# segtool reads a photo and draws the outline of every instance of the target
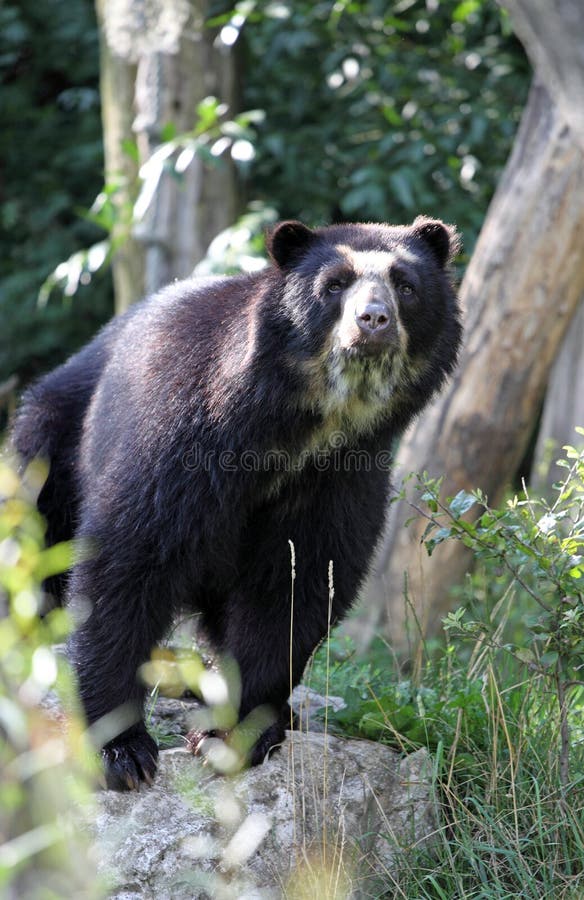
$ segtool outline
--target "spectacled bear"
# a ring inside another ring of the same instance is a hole
[[[255,765],[284,737],[290,689],[300,681],[307,659],[327,632],[329,560],[334,566],[333,620],[339,620],[352,604],[368,570],[383,524],[389,488],[388,461],[392,443],[439,389],[455,365],[461,338],[460,312],[448,268],[459,243],[454,227],[420,216],[411,225],[345,224],[313,229],[293,221],[280,223],[267,238],[272,265],[256,274],[178,281],[110,322],[92,342],[26,392],[13,429],[13,443],[25,462],[40,456],[49,461],[49,475],[37,502],[47,521],[48,543],[73,537],[90,542],[94,553],[77,561],[67,580],[52,582],[53,592],[87,604],[87,614],[74,634],[70,648],[89,725],[121,707],[133,710],[133,723],[102,748],[107,786],[119,790],[135,788],[155,775],[158,750],[143,721],[144,691],[137,674],[180,610],[197,610],[213,646],[236,660],[241,676],[240,719],[264,703],[275,710],[275,721],[256,742],[249,761]],[[296,564],[291,661],[290,656],[291,583],[290,540],[294,543]]]

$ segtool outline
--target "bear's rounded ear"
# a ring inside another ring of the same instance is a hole
[[[312,230],[298,221],[286,221],[276,225],[272,231],[267,235],[266,242],[267,249],[274,262],[281,268],[289,267],[298,261],[308,248],[316,236]]]
[[[421,238],[430,248],[441,267],[445,266],[459,253],[461,244],[460,238],[454,226],[448,225],[437,219],[433,219],[423,216],[418,216],[414,221],[412,229],[416,237]]]

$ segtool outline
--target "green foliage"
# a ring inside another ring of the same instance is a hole
[[[164,175],[169,175],[180,183],[194,159],[199,157],[206,167],[225,167],[228,153],[237,165],[246,168],[254,153],[255,124],[263,120],[263,112],[251,110],[227,118],[228,108],[215,97],[209,95],[197,105],[195,124],[190,131],[179,134],[171,122],[162,129],[161,142],[142,166],[133,193],[137,199],[130,201],[119,179],[114,179],[105,184],[84,218],[105,231],[108,236],[89,247],[74,253],[55,268],[44,281],[39,294],[39,303],[43,308],[53,293],[69,298],[77,294],[83,285],[89,285],[96,274],[108,267],[114,255],[132,235],[138,235]],[[199,274],[214,272],[226,273],[262,268],[266,264],[261,254],[264,244],[262,227],[275,219],[275,212],[256,203],[234,225],[217,236],[208,249],[207,257],[198,269]],[[128,144],[127,152],[138,157],[138,149],[134,143]]]
[[[457,733],[461,711],[465,713],[465,724],[469,739],[468,749],[480,747],[484,749],[488,741],[488,719],[481,698],[483,683],[480,677],[469,679],[465,668],[455,656],[455,649],[452,645],[436,660],[430,660],[420,680],[406,676],[397,670],[388,678],[388,648],[380,642],[374,644],[364,663],[350,648],[350,641],[345,638],[345,651],[340,658],[333,642],[333,663],[328,677],[332,693],[340,695],[346,703],[345,709],[328,713],[329,725],[344,733],[385,742],[400,748],[412,749],[425,746],[434,751],[440,746],[452,747]],[[321,650],[315,660],[310,678],[311,687],[324,691],[324,661]]]
[[[407,750],[424,745],[434,753],[439,825],[435,842],[429,850],[413,849],[402,860],[402,870],[388,895],[421,898],[582,897],[584,890],[584,589],[584,450],[568,447],[561,465],[567,470],[553,503],[523,493],[495,510],[480,492],[461,492],[444,502],[437,479],[420,478],[420,513],[429,521],[424,540],[430,553],[443,541],[458,540],[470,549],[481,566],[462,592],[467,602],[444,619],[447,643],[405,674],[380,643],[364,664],[344,641],[334,638],[328,656],[334,661],[328,669],[326,650],[321,648],[311,671],[311,685],[322,692],[326,684],[346,701],[346,709],[327,712],[328,726]]]
[[[15,372],[23,382],[56,364],[90,337],[112,311],[112,295],[109,277],[95,283],[90,290],[82,288],[74,304],[60,301],[42,309],[37,306],[38,289],[57,262],[97,240],[98,230],[76,211],[90,205],[101,184],[103,163],[98,88],[98,56],[97,35],[92,0],[82,0],[74,4],[55,3],[50,0],[9,0],[0,6],[0,158],[3,164],[0,194],[0,384]]]
[[[348,639],[333,635],[329,654],[333,661],[328,671],[326,646],[319,650],[309,674],[310,686],[322,693],[328,682],[331,693],[341,695],[348,705],[341,711],[328,710],[327,722],[329,729],[384,742],[406,753],[423,745],[433,751],[437,829],[429,848],[412,847],[400,858],[398,876],[388,878],[387,895],[430,900],[477,897],[487,900],[511,897],[580,897],[584,888],[584,799],[582,721],[584,695],[574,696],[569,713],[572,726],[572,776],[564,786],[560,777],[561,715],[556,695],[544,678],[535,676],[527,665],[491,638],[503,634],[508,616],[513,614],[513,599],[508,595],[506,604],[498,603],[482,618],[480,631],[462,633],[454,626],[448,630],[449,639],[439,652],[429,655],[419,669],[404,674],[382,643],[376,644],[366,662],[357,658]],[[472,643],[471,654],[465,653],[465,642]],[[458,624],[465,612],[453,616]]]
[[[265,206],[260,202],[250,203],[247,211],[237,221],[233,226],[220,233],[211,243],[204,258],[195,269],[195,274],[205,275],[218,274],[232,274],[240,272],[252,272],[260,270],[268,265],[265,248],[265,231],[277,221],[277,210]]]
[[[440,498],[440,484],[424,477],[422,500],[428,504],[428,525],[424,537],[429,554],[439,543],[454,538],[470,548],[478,559],[487,560],[505,568],[513,580],[534,602],[538,612],[526,619],[530,640],[527,647],[507,646],[508,651],[515,654],[528,665],[533,673],[566,685],[584,687],[584,513],[584,452],[568,445],[565,458],[557,463],[567,470],[566,478],[555,486],[557,497],[552,504],[543,498],[533,498],[526,492],[514,497],[501,509],[491,509],[481,491],[461,492],[445,503]],[[445,620],[445,627],[473,635],[483,624],[467,620],[460,610]],[[465,515],[475,507],[476,516],[470,519]],[[584,437],[584,429],[578,427],[577,432]]]
[[[527,69],[522,49],[501,22],[501,14],[492,0],[409,0],[388,4],[375,0],[280,3],[251,0],[236,4],[219,0],[211,5],[211,23],[227,30],[229,40],[246,35],[241,105],[256,112],[233,116],[218,129],[220,99],[202,103],[196,132],[178,137],[171,122],[163,130],[162,166],[178,176],[192,151],[216,164],[225,152],[237,160],[249,196],[257,198],[250,211],[277,209],[279,216],[298,216],[314,223],[346,218],[404,221],[423,211],[457,222],[465,234],[465,252],[470,253],[513,136],[527,88]],[[0,74],[3,101],[0,114],[0,149],[3,162],[0,208],[0,314],[3,324],[0,348],[0,385],[16,372],[22,384],[58,363],[90,337],[113,310],[111,279],[101,274],[113,248],[103,236],[120,216],[113,183],[101,191],[102,150],[98,90],[98,41],[92,0],[69,6],[44,0],[7,1],[0,10]],[[239,265],[238,252],[259,266],[261,238],[244,223],[223,238],[229,270]],[[145,174],[142,206],[160,170],[154,163]],[[216,272],[223,259],[217,252],[207,267]],[[133,211],[124,210],[129,228],[134,221]],[[254,247],[250,254],[246,233]]]
[[[1,896],[41,897],[49,898],[78,895],[90,898],[102,894],[89,858],[87,840],[79,829],[95,776],[93,757],[83,746],[81,719],[72,714],[66,730],[42,709],[51,693],[72,711],[75,707],[75,693],[70,672],[63,655],[53,648],[69,634],[69,616],[61,609],[39,620],[40,581],[70,565],[71,548],[62,544],[47,550],[43,548],[45,524],[34,508],[34,496],[45,475],[37,466],[29,468],[25,485],[6,462],[0,462],[0,892]]]
[[[282,217],[295,216],[314,222],[339,219],[407,221],[422,211],[458,223],[465,235],[465,250],[470,253],[511,143],[527,91],[528,70],[521,47],[502,24],[500,10],[492,0],[433,0],[334,2],[330,0],[268,3],[246,1],[235,5],[218,3],[214,6],[225,13],[212,21],[229,28],[245,26],[246,68],[243,90],[243,105],[265,110],[266,116],[259,130],[256,161],[251,174],[251,187],[262,200],[277,207]]]

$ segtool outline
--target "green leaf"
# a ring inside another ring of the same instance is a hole
[[[401,204],[407,209],[413,209],[416,204],[415,198],[409,178],[406,176],[405,171],[392,173],[389,178],[390,185]]]
[[[139,153],[136,141],[127,139],[122,140],[122,149],[125,155],[132,159],[134,162],[139,163]]]
[[[177,128],[175,122],[169,122],[164,124],[160,130],[160,141],[163,143],[173,140],[177,135]]]
[[[453,20],[457,22],[463,22],[480,9],[481,4],[480,0],[463,0],[454,10],[452,16]]]
[[[403,121],[401,116],[394,106],[389,104],[384,104],[381,110],[382,114],[384,117],[392,127],[396,128],[402,125]]]
[[[468,511],[476,502],[474,495],[463,490],[461,490],[456,495],[449,503],[449,508],[455,518],[458,518]]]

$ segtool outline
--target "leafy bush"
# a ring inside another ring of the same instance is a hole
[[[113,310],[110,277],[103,278],[89,290],[82,288],[73,305],[67,298],[40,309],[36,301],[41,284],[59,261],[95,240],[99,231],[79,213],[90,205],[102,181],[103,158],[98,86],[98,43],[92,2],[85,0],[70,5],[43,0],[9,0],[0,6],[0,80],[3,98],[0,107],[0,157],[2,161],[2,185],[0,191],[0,384],[16,373],[22,384],[56,364],[90,337]]]
[[[533,498],[525,491],[511,500],[501,509],[491,509],[481,491],[461,492],[445,506],[440,499],[438,482],[425,478],[422,498],[428,506],[425,542],[429,552],[446,539],[457,539],[470,548],[478,559],[487,560],[505,568],[512,580],[531,600],[538,611],[526,617],[527,641],[522,647],[503,643],[495,631],[487,629],[482,621],[469,620],[463,608],[447,617],[444,623],[447,629],[489,641],[494,648],[505,650],[527,666],[531,679],[541,679],[544,689],[555,695],[558,707],[559,723],[558,775],[564,793],[569,789],[570,719],[575,705],[579,721],[584,704],[584,451],[568,445],[565,459],[558,460],[558,465],[567,469],[566,479],[555,485],[557,496],[552,504],[543,498]],[[470,519],[465,515],[476,507],[482,512],[478,520]],[[584,736],[581,724],[575,724],[581,740]],[[571,707],[569,698],[572,691],[576,699]],[[577,432],[584,437],[584,428],[578,428]]]
[[[88,841],[79,827],[95,776],[93,756],[84,749],[81,720],[71,716],[66,729],[59,719],[44,712],[42,706],[51,691],[71,710],[76,704],[71,674],[63,656],[52,649],[55,644],[64,640],[69,630],[69,617],[59,609],[40,621],[40,580],[69,566],[70,549],[63,544],[46,551],[43,547],[45,524],[34,508],[34,496],[44,474],[38,468],[29,468],[26,486],[6,462],[0,462],[0,892],[3,896],[36,897],[46,897],[83,896],[89,898],[103,894],[88,854]]]

